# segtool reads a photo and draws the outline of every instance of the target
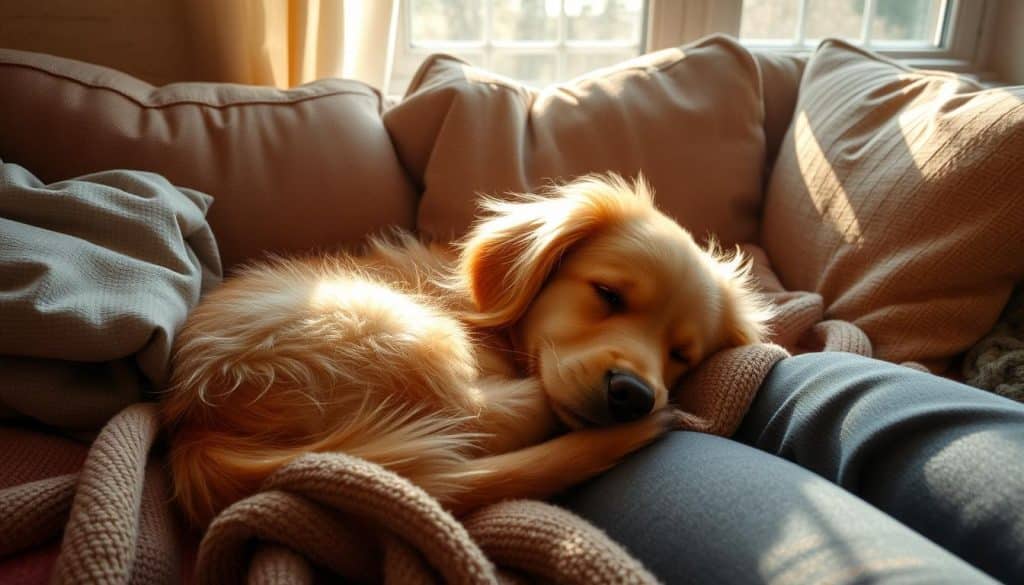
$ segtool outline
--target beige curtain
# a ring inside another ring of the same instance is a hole
[[[196,62],[205,69],[204,77],[210,80],[289,87],[326,77],[341,77],[363,81],[386,93],[393,55],[399,0],[185,0],[187,27],[193,34],[192,44],[196,51]]]

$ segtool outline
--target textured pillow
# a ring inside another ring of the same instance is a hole
[[[950,74],[916,71],[839,41],[825,41],[811,58],[802,77],[796,111],[774,168],[766,197],[762,241],[782,282],[788,289],[818,292],[826,299],[826,317],[852,321],[869,335],[879,358],[899,362],[912,359],[940,371],[951,357],[969,347],[993,325],[1013,286],[1024,274],[1024,87],[982,90],[976,84]]]
[[[122,168],[148,170],[164,175],[174,184],[211,194],[215,200],[208,217],[226,267],[268,250],[281,252],[354,243],[371,232],[392,224],[412,228],[416,196],[399,163],[380,119],[381,101],[377,91],[355,81],[325,80],[284,91],[266,87],[211,83],[184,83],[155,87],[110,69],[45,55],[0,49],[0,158],[23,166],[47,183],[107,169]]]
[[[660,207],[701,238],[711,231],[727,244],[756,238],[761,201],[765,148],[760,76],[752,55],[727,37],[711,37],[690,46],[656,52],[539,92],[444,55],[432,57],[420,68],[404,101],[383,116],[402,162],[423,189],[417,227],[426,235],[445,240],[464,232],[475,215],[478,192],[494,195],[532,190],[550,180],[564,180],[590,172],[614,171],[630,177],[642,171],[654,186]]]
[[[759,67],[762,79],[765,118],[764,123],[766,138],[766,151],[765,164],[766,170],[770,171],[792,119],[801,77],[807,58],[803,55],[766,50],[753,53]]]

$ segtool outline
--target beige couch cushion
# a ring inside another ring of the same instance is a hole
[[[110,69],[45,55],[0,49],[0,159],[22,165],[48,183],[96,171],[117,168],[141,169],[160,173],[177,185],[202,191],[216,198],[208,216],[226,268],[266,251],[285,252],[355,243],[367,234],[393,224],[413,228],[416,194],[398,162],[380,117],[381,101],[377,91],[355,81],[325,80],[285,91],[264,87],[206,83],[185,83],[156,87]]]
[[[877,357],[892,361],[918,360],[936,370],[979,338],[993,325],[1015,281],[1024,277],[1024,255],[1020,246],[1024,229],[1024,87],[981,91],[976,84],[949,74],[915,71],[838,41],[826,41],[807,64],[792,125],[783,142],[766,197],[762,243],[787,289],[818,292],[826,299],[826,317],[852,321],[870,336]]]
[[[550,179],[560,180],[591,172],[615,171],[630,177],[642,171],[656,188],[658,205],[701,238],[711,231],[727,244],[756,238],[761,201],[764,152],[763,110],[758,69],[750,53],[726,37],[712,37],[692,45],[653,53],[539,92],[444,55],[431,58],[419,70],[404,101],[383,116],[403,163],[424,191],[418,215],[418,229],[443,241],[464,232],[475,214],[477,193],[497,194],[532,190]]]
[[[766,138],[766,170],[770,172],[792,119],[801,78],[807,59],[804,55],[769,51],[754,52],[755,58],[761,73],[765,116],[764,122]]]

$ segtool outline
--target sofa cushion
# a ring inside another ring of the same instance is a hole
[[[679,49],[663,50],[539,91],[469,65],[451,56],[430,57],[414,77],[405,100],[383,116],[403,163],[423,190],[417,225],[425,235],[444,240],[463,234],[475,215],[477,193],[495,194],[531,191],[550,180],[566,180],[585,173],[615,171],[629,177],[643,171],[655,189],[659,206],[700,238],[711,232],[728,244],[756,238],[762,194],[764,147],[763,113],[759,72],[752,55],[732,40],[719,35]]]
[[[920,361],[936,371],[982,336],[994,324],[1015,282],[1024,276],[1021,236],[1024,232],[1024,87],[983,90],[971,81],[945,73],[916,71],[839,41],[825,41],[810,59],[801,82],[796,112],[773,171],[765,203],[763,243],[783,284],[789,289],[819,292],[827,304],[826,317],[852,321],[870,336],[877,357],[892,361]]]
[[[323,80],[289,90],[216,83],[185,83],[156,87],[113,70],[46,55],[0,49],[0,158],[26,167],[46,183],[107,169],[126,168],[158,172],[175,184],[208,193],[216,199],[209,216],[226,267],[267,251],[285,252],[354,243],[369,233],[393,224],[412,228],[416,196],[396,157],[380,118],[380,94],[362,83],[338,80]]]
[[[761,74],[765,115],[766,152],[765,161],[766,170],[770,172],[792,119],[801,78],[807,59],[804,55],[765,50],[753,53]]]

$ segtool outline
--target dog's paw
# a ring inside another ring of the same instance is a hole
[[[700,432],[707,432],[712,426],[710,421],[679,409],[670,407],[662,411],[667,414],[666,423],[668,426],[667,430],[684,430]]]

